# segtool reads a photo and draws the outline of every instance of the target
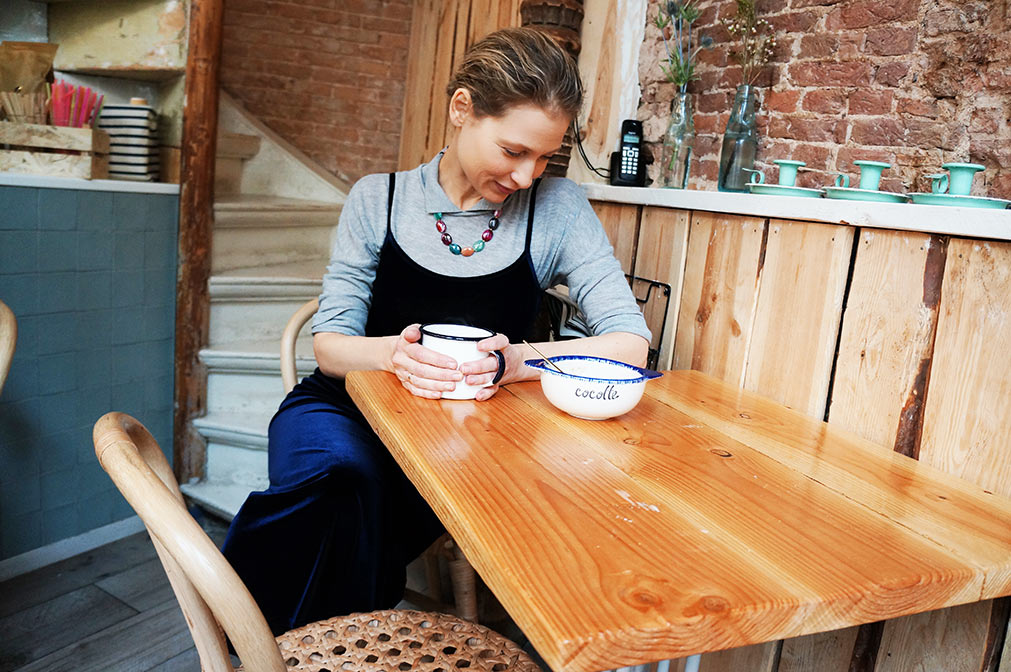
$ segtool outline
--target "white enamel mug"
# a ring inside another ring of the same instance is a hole
[[[427,324],[420,326],[422,346],[451,357],[457,362],[458,366],[468,362],[479,360],[489,356],[497,356],[499,360],[499,374],[504,369],[504,356],[498,351],[490,352],[478,351],[477,342],[496,335],[491,331],[483,328],[457,324]],[[484,387],[492,386],[493,382],[482,385],[470,385],[463,381],[458,381],[452,391],[442,391],[442,399],[474,399],[478,391]]]

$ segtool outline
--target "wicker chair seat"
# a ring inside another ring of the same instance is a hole
[[[389,672],[450,672],[457,670],[480,672],[540,672],[539,668],[529,656],[508,639],[480,625],[444,614],[406,610],[386,610],[340,617],[316,622],[290,631],[276,638],[287,668],[299,672]]]

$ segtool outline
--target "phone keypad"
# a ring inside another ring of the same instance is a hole
[[[635,176],[638,172],[638,149],[634,147],[625,147],[622,149],[621,164],[621,173]]]

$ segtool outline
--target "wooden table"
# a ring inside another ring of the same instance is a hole
[[[511,384],[488,402],[422,400],[406,393],[393,376],[379,371],[350,373],[347,386],[356,403],[510,615],[555,672],[591,672],[801,635],[1011,594],[1011,501],[697,371],[675,371],[648,383],[645,397],[631,413],[596,423],[568,417],[546,402],[537,383]]]

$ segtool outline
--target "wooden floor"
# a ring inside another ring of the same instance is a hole
[[[148,672],[199,672],[200,666],[192,640],[169,583],[146,532],[138,534],[0,583],[0,672]],[[526,639],[479,580],[478,593],[481,622],[524,646]],[[220,546],[227,528],[212,517],[200,517],[204,529]],[[409,584],[423,590],[423,567],[409,566]],[[526,645],[526,651],[539,661],[537,654]],[[404,601],[400,607],[415,608]]]
[[[59,671],[199,672],[200,664],[191,637],[160,562],[146,533],[138,534],[12,579],[0,584],[0,672]],[[212,521],[203,523],[210,535],[220,544],[225,528]]]

